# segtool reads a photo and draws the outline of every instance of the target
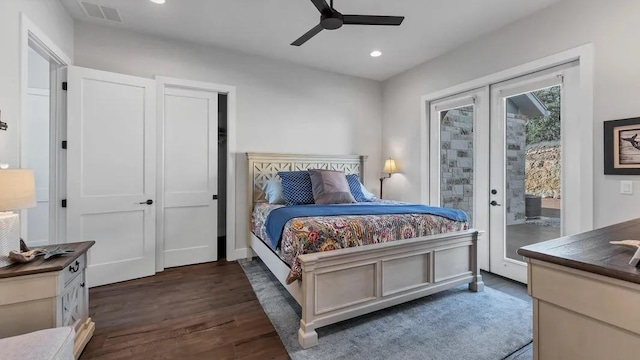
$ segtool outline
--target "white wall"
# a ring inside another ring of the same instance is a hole
[[[44,32],[69,56],[73,57],[73,42],[74,24],[72,19],[57,0],[1,0],[0,5],[0,44],[3,48],[0,52],[0,109],[2,113],[2,120],[8,123],[8,131],[0,131],[0,162],[7,162],[13,167],[18,166],[18,140],[17,125],[21,118],[20,91],[20,58],[19,53],[21,37],[20,32],[20,13],[22,12]]]
[[[245,152],[263,152],[329,154],[362,154],[369,155],[366,185],[375,193],[381,166],[381,136],[382,88],[379,82],[329,73],[297,65],[210,47],[205,47],[122,30],[77,22],[75,32],[75,65],[150,78],[160,75],[237,86],[237,178],[236,249],[245,248],[248,237],[246,230],[248,212],[245,208],[246,168]]]
[[[640,2],[636,0],[564,0],[536,14],[463,46],[447,54],[411,69],[386,81],[383,87],[383,155],[397,158],[404,174],[396,175],[385,184],[385,191],[390,197],[411,201],[420,201],[420,168],[427,164],[420,164],[420,138],[421,96],[588,43],[593,43],[595,48],[594,109],[594,123],[584,125],[594,127],[594,224],[598,227],[634,218],[640,217],[640,178],[631,176],[603,176],[603,121],[640,116],[640,40]],[[636,195],[619,195],[620,180],[636,180]],[[577,207],[581,204],[571,204]]]

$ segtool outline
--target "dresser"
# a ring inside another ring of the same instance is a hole
[[[29,263],[21,264],[14,264],[0,269],[0,338],[18,335],[49,328],[64,326],[75,326],[76,334],[74,344],[74,354],[77,359],[93,334],[95,326],[88,314],[88,291],[85,272],[87,261],[87,251],[96,243],[91,241],[56,245],[64,249],[73,250],[73,253],[45,260],[41,257]]]
[[[518,253],[528,259],[528,291],[533,299],[533,340],[534,360],[576,359],[587,360],[610,360],[637,359],[640,353],[640,269],[627,264],[636,251],[630,248],[611,245],[608,241],[623,240],[640,240],[640,219],[576,235],[540,243],[518,249]]]

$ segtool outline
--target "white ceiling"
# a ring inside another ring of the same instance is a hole
[[[295,47],[288,45],[319,22],[319,13],[310,0],[167,0],[165,5],[156,5],[147,0],[86,0],[90,2],[117,8],[125,22],[118,24],[88,18],[75,0],[60,0],[76,20],[100,23],[175,39],[216,46],[293,62],[334,72],[377,80],[383,80],[428,60],[434,58],[478,37],[531,14],[561,0],[334,0],[334,7],[343,14],[400,15],[407,17],[401,27],[347,26],[335,31],[324,31],[301,47]],[[368,53],[379,48],[384,54],[378,58],[371,58]]]

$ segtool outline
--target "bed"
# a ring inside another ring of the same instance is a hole
[[[452,288],[467,283],[471,291],[483,291],[483,284],[477,260],[478,231],[467,229],[466,223],[440,219],[436,216],[420,215],[420,221],[427,222],[429,226],[418,226],[402,235],[398,241],[380,241],[380,236],[371,236],[379,240],[361,242],[358,246],[334,249],[341,246],[328,246],[320,251],[308,253],[296,246],[296,238],[286,226],[280,239],[276,239],[280,246],[274,249],[272,242],[261,229],[268,213],[278,206],[266,204],[262,187],[265,182],[278,177],[278,172],[314,169],[338,170],[348,174],[357,174],[363,182],[366,157],[354,155],[336,156],[248,153],[248,212],[251,220],[248,225],[250,248],[249,260],[256,254],[301,306],[302,310],[298,340],[304,349],[318,344],[317,328],[345,320]],[[296,226],[298,230],[304,231],[305,221],[327,223],[328,219],[314,218],[300,218]],[[362,227],[367,228],[366,221],[375,228],[376,219],[351,219],[346,221],[364,221]],[[394,221],[416,221],[407,218],[415,215],[395,215]],[[434,229],[440,234],[419,236]]]

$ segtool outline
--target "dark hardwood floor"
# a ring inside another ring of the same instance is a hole
[[[492,288],[513,296],[527,301],[531,301],[531,299],[527,292],[527,285],[495,274],[484,271],[481,271],[485,285]]]
[[[96,359],[289,359],[280,339],[257,299],[250,284],[240,266],[235,262],[221,262],[170,269],[150,277],[90,289],[90,315],[96,323],[96,332],[81,356],[81,360]],[[529,299],[524,285],[483,271],[485,285],[523,299]]]
[[[151,277],[90,289],[90,315],[96,323],[95,334],[81,356],[81,360],[96,359],[289,359],[286,350],[258,301],[241,267],[235,262],[221,262],[170,269]]]

